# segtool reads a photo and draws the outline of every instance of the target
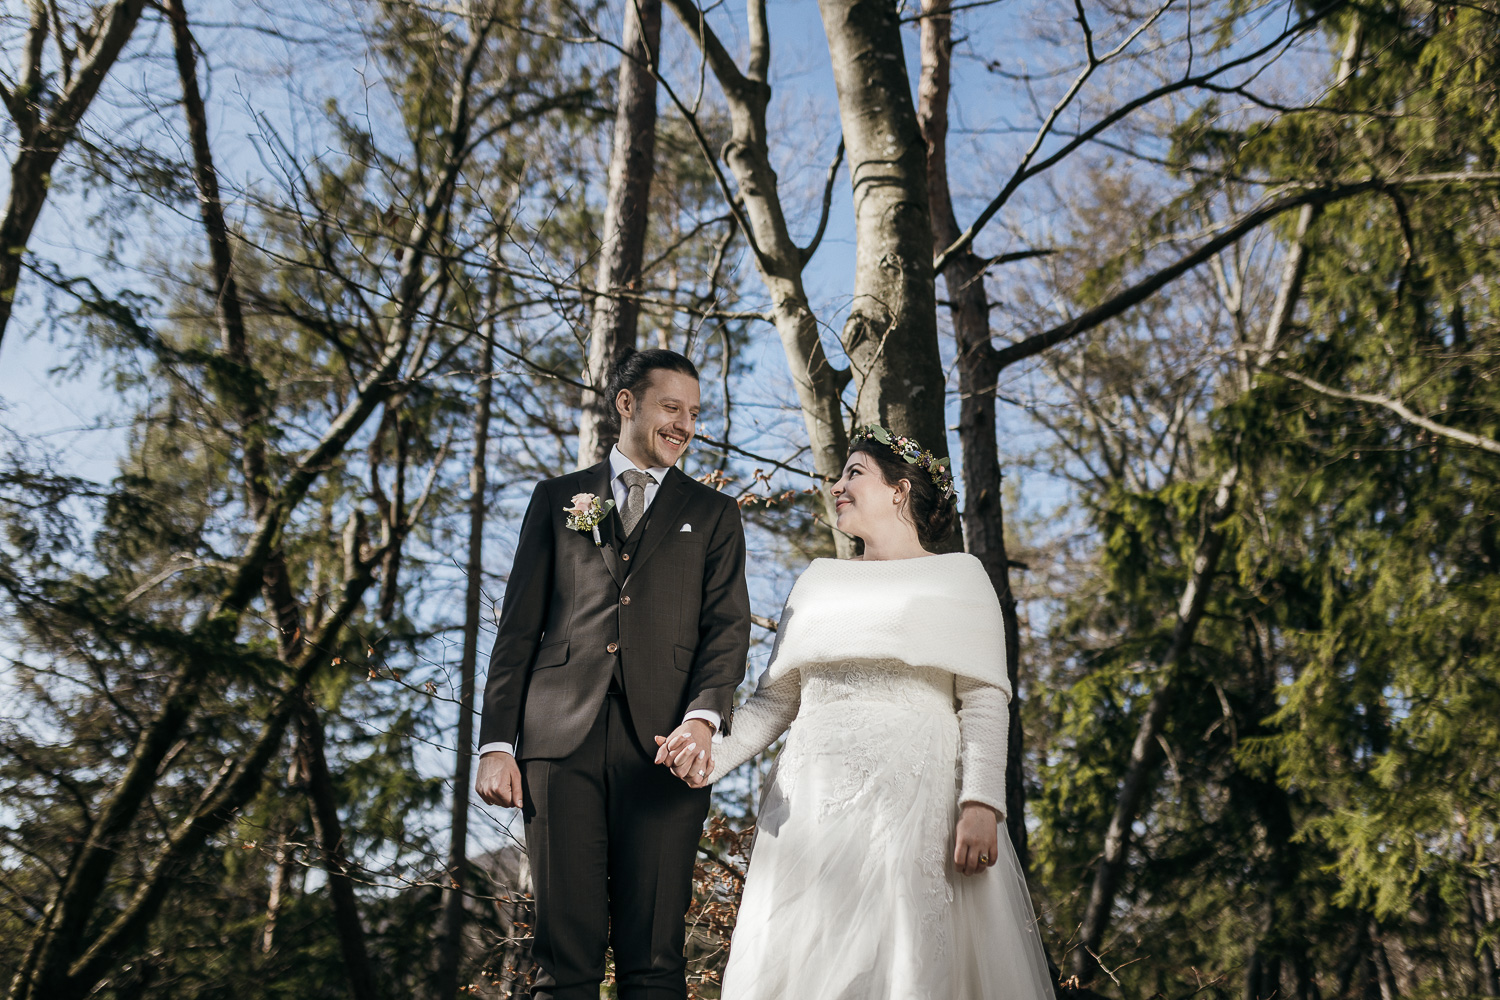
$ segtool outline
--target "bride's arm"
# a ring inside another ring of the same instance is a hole
[[[771,682],[764,677],[754,693],[734,714],[732,731],[712,748],[713,768],[704,783],[708,784],[718,780],[766,748],[789,727],[800,707],[800,674],[795,670],[787,670]]]
[[[993,685],[962,677],[955,677],[961,740],[960,752],[963,778],[959,799],[960,803],[979,803],[990,806],[1003,819],[1006,811],[1005,799],[1009,720],[1008,696],[1004,690]]]

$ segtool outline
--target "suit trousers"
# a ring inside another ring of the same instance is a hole
[[[686,912],[690,904],[695,856],[709,804],[709,789],[692,789],[663,766],[655,764],[636,739],[624,697],[612,688],[586,738],[576,752],[559,759],[528,759],[521,762],[526,840],[535,891],[536,919],[532,953],[538,967],[533,1000],[597,1000],[605,971],[606,946],[612,946],[620,1000],[680,1000],[686,996],[684,947]]]

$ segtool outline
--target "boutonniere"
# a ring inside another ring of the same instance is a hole
[[[603,542],[598,526],[614,507],[616,502],[612,499],[601,501],[594,493],[581,493],[573,496],[570,506],[563,508],[568,515],[566,522],[566,528],[591,533],[596,546],[602,546]]]

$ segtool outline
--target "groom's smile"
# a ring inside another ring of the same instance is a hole
[[[701,399],[698,380],[679,372],[658,369],[636,395],[622,390],[618,403],[621,416],[620,446],[625,455],[642,468],[672,467],[681,458],[694,435]]]

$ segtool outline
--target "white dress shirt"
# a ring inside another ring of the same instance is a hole
[[[629,488],[621,477],[624,472],[639,468],[615,445],[611,450],[609,457],[611,473],[611,488],[617,511],[622,511],[628,497]],[[668,471],[667,467],[643,469],[655,480],[645,486],[645,509],[649,509]],[[714,731],[716,742],[722,718],[719,712],[709,709],[701,709],[686,713],[683,722],[698,718],[708,722]],[[492,742],[479,747],[480,755],[496,750],[514,755],[514,745],[508,742]]]
[[[639,468],[615,445],[611,450],[609,457],[611,473],[611,487],[617,510],[623,512],[628,496],[629,489],[622,477],[625,472]],[[655,480],[645,486],[645,510],[651,506],[668,471],[665,467],[643,469]]]

